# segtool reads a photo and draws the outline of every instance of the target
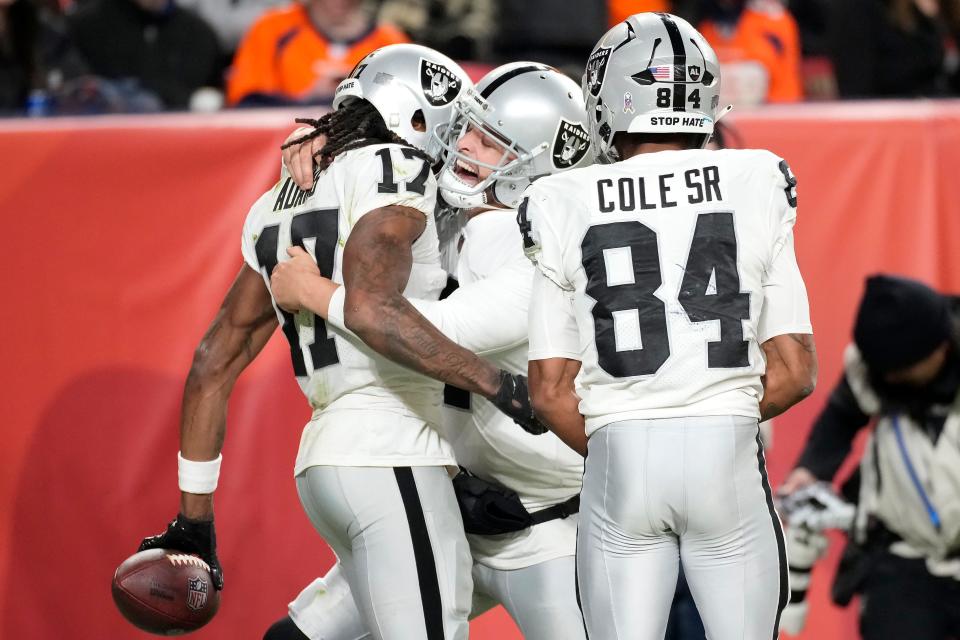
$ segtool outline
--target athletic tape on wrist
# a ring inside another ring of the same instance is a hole
[[[183,458],[180,452],[178,452],[178,473],[179,487],[181,491],[196,494],[206,494],[213,493],[217,488],[222,458],[222,454],[212,461],[194,461]]]

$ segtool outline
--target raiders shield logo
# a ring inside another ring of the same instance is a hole
[[[611,49],[606,47],[600,47],[594,52],[589,57],[585,71],[588,89],[591,95],[597,97],[603,84],[606,69]]]
[[[586,155],[589,145],[589,135],[585,128],[579,123],[574,123],[561,119],[553,145],[552,154],[554,166],[559,169],[566,169],[576,164]]]
[[[432,106],[443,106],[452,102],[459,92],[462,84],[453,72],[441,65],[420,58],[420,75],[422,88],[426,97]]]
[[[688,73],[690,80],[695,82],[700,80],[701,75],[701,70],[699,66],[695,65],[689,65],[688,68]]]
[[[208,583],[200,577],[188,580],[187,596],[186,603],[191,610],[199,610],[203,608],[207,602],[208,590]]]

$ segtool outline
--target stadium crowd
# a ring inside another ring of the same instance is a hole
[[[717,52],[723,66],[725,99],[738,105],[844,98],[934,97],[956,95],[960,89],[960,57],[956,45],[960,27],[960,0],[581,0],[577,2],[562,0],[277,0],[0,0],[0,114],[32,116],[178,110],[211,111],[226,107],[330,103],[333,89],[359,59],[384,44],[412,41],[428,45],[462,62],[477,77],[497,64],[520,59],[541,60],[575,76],[598,35],[628,15],[644,11],[671,11],[697,25]]]

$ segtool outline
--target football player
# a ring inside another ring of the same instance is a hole
[[[793,228],[796,217],[796,180],[785,162],[768,151],[703,149],[717,116],[720,71],[715,54],[701,35],[685,21],[668,14],[646,13],[632,16],[605,34],[589,57],[582,85],[589,117],[591,140],[601,164],[547,177],[532,184],[519,208],[525,244],[537,265],[530,310],[529,385],[537,414],[567,443],[586,455],[577,553],[578,587],[589,638],[663,639],[680,562],[710,639],[766,640],[777,635],[778,619],[788,597],[787,569],[782,532],[767,479],[757,422],[780,414],[814,390],[816,361],[806,293],[793,250]]]
[[[525,371],[527,358],[527,310],[534,267],[525,257],[516,221],[516,206],[525,188],[536,178],[584,165],[591,160],[586,115],[578,85],[554,69],[537,63],[519,62],[495,68],[456,103],[454,122],[447,134],[445,161],[438,180],[443,199],[462,210],[466,220],[456,273],[459,286],[446,300],[411,300],[418,310],[453,340],[515,373]],[[483,398],[473,398],[469,425],[447,431],[459,464],[483,481],[516,491],[523,508],[532,514],[532,525],[485,529],[486,533],[470,533],[485,524],[465,500],[462,504],[473,561],[474,592],[472,617],[503,603],[525,637],[532,640],[583,640],[585,634],[574,588],[576,513],[582,473],[582,458],[552,435],[532,435],[522,432]],[[351,603],[341,568],[337,567],[303,591],[290,606],[290,617],[275,624],[265,640],[303,639],[352,640],[369,636],[361,618]],[[300,251],[296,258],[275,270],[271,285],[278,303],[292,310],[308,308],[342,328],[344,289],[321,277],[314,263]],[[463,499],[464,487],[459,478],[455,482]]]
[[[212,501],[219,474],[227,400],[234,382],[279,325],[289,341],[295,375],[315,412],[302,434],[295,470],[298,493],[312,523],[334,550],[368,629],[378,638],[414,639],[467,637],[471,562],[447,468],[455,464],[452,448],[439,432],[439,384],[377,355],[307,311],[293,315],[274,304],[269,285],[271,272],[287,259],[290,246],[304,248],[321,272],[349,286],[347,324],[361,336],[373,318],[403,329],[413,309],[402,295],[436,299],[447,277],[440,267],[433,217],[436,195],[431,157],[425,153],[432,129],[449,119],[454,100],[470,86],[467,77],[451,59],[425,47],[395,44],[368,55],[338,88],[333,111],[314,124],[326,137],[313,190],[301,191],[287,176],[253,205],[244,224],[241,245],[245,263],[196,353],[184,394],[179,462],[181,512],[163,534],[145,539],[140,548],[172,548],[200,554],[210,565],[219,590],[223,575],[216,558]],[[441,365],[453,370],[449,380],[475,390],[521,419],[526,415],[527,396],[523,384],[432,330],[433,350],[420,359],[443,358]],[[444,74],[446,93],[439,95],[433,77]]]

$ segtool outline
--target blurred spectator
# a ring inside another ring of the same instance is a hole
[[[861,594],[861,632],[864,640],[943,640],[960,637],[960,298],[942,295],[917,281],[881,275],[868,278],[854,327],[854,342],[844,353],[844,374],[816,421],[797,466],[780,491],[789,496],[819,480],[829,482],[841,467],[859,430],[876,420],[860,462],[859,504],[850,539],[833,587],[834,602],[845,606],[856,592]]]
[[[800,45],[797,23],[778,0],[704,0],[705,17],[698,28],[715,50],[722,66],[723,78],[723,92],[720,101],[743,105],[764,102],[789,102],[801,100],[803,96],[800,75]]]
[[[223,50],[232,56],[242,37],[253,23],[267,10],[288,4],[289,0],[179,0],[180,6],[194,11],[208,23],[218,35]]]
[[[832,54],[840,96],[847,98],[938,96],[958,92],[957,55],[956,44],[960,29],[960,0],[845,0],[834,5],[831,18],[832,34]]]
[[[155,103],[154,95],[166,109],[186,109],[194,93],[201,88],[222,86],[223,57],[215,33],[205,22],[190,11],[178,7],[173,0],[92,0],[80,6],[68,19],[70,35],[89,64],[92,72],[110,81],[107,92],[115,96],[112,100],[126,100],[133,110],[147,110],[147,105]]]
[[[434,48],[458,60],[489,60],[491,56],[491,40],[494,30],[495,7],[494,0],[384,0],[381,5],[379,16],[381,20],[395,25],[410,35],[415,42]]]
[[[54,111],[56,95],[61,89],[64,82],[85,72],[85,64],[67,37],[59,15],[52,8],[39,6],[32,0],[0,0],[0,113],[17,114],[27,112],[31,115],[46,115]]]
[[[828,40],[828,27],[831,4],[830,0],[789,0],[786,5],[790,13],[794,18],[799,28],[801,48],[803,57],[828,55],[830,50]]]
[[[673,12],[673,3],[669,0],[608,0],[607,4],[608,8],[608,26],[611,27],[623,21],[631,15],[643,12]]]
[[[267,105],[327,102],[332,98],[335,88],[360,60],[373,50],[389,44],[408,42],[408,38],[394,26],[379,25],[360,0],[305,0],[266,13],[256,21],[241,43],[228,76],[228,102],[232,105]]]
[[[802,51],[801,74],[804,97],[808,100],[831,100],[839,97],[830,56],[829,19],[831,8],[830,0],[789,0],[787,7],[798,24]]]
[[[536,60],[559,68],[578,80],[582,76],[584,64],[596,41],[608,28],[606,0],[526,0],[519,2],[512,0],[498,0],[497,34],[495,38],[496,55],[505,62],[520,60]]]
[[[611,27],[624,20],[629,16],[637,13],[653,11],[658,12],[667,12],[682,17],[693,24],[697,24],[701,20],[702,6],[701,0],[607,0],[608,12],[608,23]]]

